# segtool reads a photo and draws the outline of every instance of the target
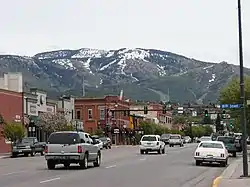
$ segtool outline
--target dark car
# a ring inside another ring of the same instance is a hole
[[[44,155],[44,151],[46,144],[46,142],[38,142],[37,138],[35,137],[26,137],[18,141],[13,145],[12,150],[12,157],[15,157],[21,154],[25,154],[23,155],[28,156],[30,154],[32,156],[33,156],[37,153],[41,153],[39,154]]]
[[[108,137],[102,137],[98,138],[103,142],[103,148],[110,149],[111,149],[112,144],[110,138]]]
[[[233,157],[236,157],[236,153],[238,152],[237,149],[235,142],[235,137],[229,136],[218,136],[217,139],[217,141],[220,141],[224,143],[227,150],[229,151],[227,152],[233,154]]]
[[[242,137],[241,136],[237,136],[236,138],[235,136],[235,143],[237,151],[238,152],[242,152]]]
[[[160,140],[161,138],[161,142],[162,140],[165,144],[169,144],[169,139],[171,134],[162,134]]]

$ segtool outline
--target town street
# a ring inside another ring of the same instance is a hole
[[[196,144],[189,144],[182,147],[178,147],[170,148],[166,146],[167,150],[167,154],[161,155],[154,154],[144,155],[140,155],[138,147],[132,147],[113,148],[110,150],[104,150],[103,152],[102,165],[98,168],[93,168],[92,163],[90,168],[86,170],[81,170],[76,166],[72,165],[70,169],[60,168],[53,170],[47,170],[46,163],[44,157],[39,156],[24,158],[26,157],[0,159],[0,187],[28,187],[26,186],[66,187],[70,186],[75,187],[80,187],[84,186],[93,187],[103,186],[118,187],[149,187],[153,186],[162,187],[210,187],[213,181],[213,179],[220,175],[225,168],[217,166],[195,166],[193,158],[193,154]]]

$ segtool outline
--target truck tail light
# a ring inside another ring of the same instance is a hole
[[[48,153],[48,146],[45,146],[44,151],[46,153]]]
[[[200,156],[200,153],[198,152],[195,153],[196,156]]]
[[[81,146],[78,146],[77,149],[78,153],[82,153],[83,151]]]
[[[224,157],[225,155],[226,154],[221,154],[221,157]]]

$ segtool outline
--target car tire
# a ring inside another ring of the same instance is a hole
[[[43,156],[44,154],[43,150],[41,153],[40,151],[40,155]]]
[[[47,166],[49,170],[55,169],[55,162],[52,160],[47,160]]]
[[[24,156],[27,157],[30,155],[28,153],[24,153]]]
[[[234,153],[233,151],[233,157],[236,157],[237,156],[235,151]]]
[[[64,163],[64,167],[67,168],[71,167],[70,166],[70,163]]]
[[[17,154],[16,153],[12,153],[12,158],[16,158],[17,156]]]
[[[165,146],[162,150],[162,154],[165,154]]]
[[[93,163],[94,167],[99,167],[101,162],[101,153],[99,152],[96,159]]]
[[[107,147],[110,149],[111,149],[111,146]]]
[[[161,148],[156,152],[159,154],[161,154]]]
[[[142,150],[140,150],[140,154],[144,154],[144,151]]]
[[[87,169],[88,167],[88,154],[85,154],[83,161],[82,160],[79,164],[81,169]]]
[[[220,163],[220,164],[222,167],[226,167],[227,165],[227,160],[225,161]]]
[[[201,161],[197,160],[196,161],[196,166],[200,166],[201,165]]]
[[[35,153],[32,149],[32,152],[30,154],[33,158],[35,155]]]

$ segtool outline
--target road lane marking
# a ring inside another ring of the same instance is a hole
[[[49,180],[40,181],[40,185],[41,184],[54,181],[56,180],[60,180],[62,178],[58,177],[57,178],[47,179]]]
[[[144,161],[146,160],[146,158],[142,158],[139,160]]]
[[[27,172],[23,170],[23,171],[12,172],[4,174],[3,175],[3,176],[14,175],[12,174],[17,174],[25,172]]]
[[[213,182],[212,187],[218,187],[220,182],[222,178],[221,176],[219,177],[217,177]]]
[[[116,167],[116,165],[113,165],[105,167],[107,169]]]

